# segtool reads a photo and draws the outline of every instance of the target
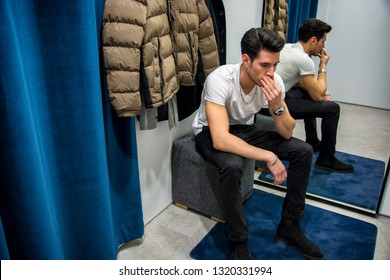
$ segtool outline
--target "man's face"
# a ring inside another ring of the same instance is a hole
[[[264,75],[268,75],[268,76],[273,78],[276,67],[279,62],[280,54],[279,52],[275,53],[276,52],[270,52],[266,50],[261,50],[263,51],[260,51],[257,57],[252,61],[251,62],[249,58],[249,66],[247,67],[247,71],[249,76],[252,80],[254,82],[258,85],[261,85],[260,82]]]
[[[315,56],[317,56],[321,51],[321,50],[325,48],[325,42],[327,38],[327,33],[325,33],[323,37],[319,40],[315,39],[315,42],[312,53],[311,54]]]

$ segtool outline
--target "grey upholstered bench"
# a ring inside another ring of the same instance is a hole
[[[211,163],[207,161],[196,151],[194,139],[194,135],[191,133],[174,141],[172,148],[171,168],[172,170],[172,194],[173,202],[178,206],[198,212],[220,222],[224,221],[220,187],[218,181],[218,172],[216,167]],[[241,182],[243,202],[249,198],[253,191],[254,177],[254,160],[245,159],[244,164],[243,176]]]

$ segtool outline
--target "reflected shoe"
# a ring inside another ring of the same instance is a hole
[[[301,253],[306,259],[315,260],[320,260],[325,259],[323,252],[311,241],[302,233],[299,223],[299,221],[283,218],[279,224],[277,228],[277,237],[289,244]]]
[[[346,163],[343,162],[339,160],[334,156],[333,155],[331,156],[321,157],[321,155],[319,155],[316,161],[315,166],[316,169],[321,169],[333,172],[344,173],[351,173],[355,170],[354,169],[353,165]]]
[[[230,241],[229,259],[234,260],[252,260],[251,252],[250,252],[247,239],[246,241],[240,242],[236,242]]]

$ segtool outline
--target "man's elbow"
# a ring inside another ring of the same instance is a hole
[[[313,101],[318,102],[322,102],[324,98],[324,95],[322,90],[314,91],[315,90],[311,91],[308,91],[310,97]]]
[[[213,141],[213,148],[217,150],[221,150],[222,145],[221,145],[219,141]]]
[[[324,98],[321,96],[315,96],[311,98],[313,99],[313,100],[317,102],[322,102]]]
[[[213,148],[217,150],[222,151],[224,150],[224,141],[219,137],[215,137],[212,139],[213,143]]]
[[[293,130],[291,129],[277,129],[278,134],[283,138],[287,140],[290,140],[288,139],[292,138],[293,134]]]
[[[290,118],[290,120],[287,125],[286,122],[284,126],[282,126],[276,125],[276,129],[280,136],[287,140],[293,137],[293,131],[296,125],[296,121],[292,118]]]
[[[284,139],[288,140],[292,138],[293,137],[293,133],[291,132],[286,132],[282,134],[280,134]]]

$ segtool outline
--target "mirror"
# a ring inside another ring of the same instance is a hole
[[[384,187],[385,177],[390,150],[390,132],[388,125],[390,118],[390,111],[338,102],[341,108],[341,114],[339,124],[336,148],[338,157],[354,165],[355,171],[351,173],[336,173],[314,169],[314,162],[318,153],[313,154],[313,163],[307,193],[308,197],[314,199],[344,207],[369,214],[374,214],[378,213]],[[284,191],[286,190],[285,184],[278,186],[272,185],[272,175],[268,171],[265,164],[261,162],[256,162],[256,168],[254,176],[255,184]],[[271,117],[258,114],[256,124],[261,127],[271,128],[273,121]],[[305,133],[303,120],[296,120],[296,127],[294,131],[294,137],[305,140]],[[377,121],[368,123],[367,116]],[[318,129],[321,124],[321,120],[317,119]],[[287,168],[289,163],[284,162]]]
[[[383,12],[383,2],[379,1],[369,6],[351,1],[342,1],[331,0],[318,2],[317,13],[316,17],[332,25],[332,30],[328,35],[325,48],[332,58],[327,66],[327,84],[333,98],[340,106],[340,118],[338,127],[336,149],[338,157],[354,165],[355,171],[349,174],[335,173],[316,170],[313,167],[307,192],[308,197],[369,214],[377,214],[379,209],[388,172],[390,137],[389,125],[390,121],[390,101],[387,90],[390,86],[390,81],[387,77],[387,61],[382,55],[368,54],[371,47],[370,42],[376,41],[383,36],[382,42],[375,51],[376,54],[386,53],[390,45],[390,35],[381,33],[378,27],[389,22],[389,18]],[[269,22],[272,29],[285,30],[276,24],[283,15],[274,11],[285,11],[284,6],[271,8],[267,4],[277,5],[281,3],[284,5],[285,1],[273,1],[263,0],[263,27]],[[267,178],[266,169],[258,162],[254,177],[257,184],[276,189],[285,190],[285,186],[272,186]],[[303,120],[297,120],[294,137],[305,140],[305,133]],[[349,21],[345,22],[345,15],[341,12],[346,10],[353,2],[355,8],[349,12]],[[369,26],[360,20],[369,14],[375,14]],[[375,69],[375,75],[368,75],[363,69]],[[317,119],[317,129],[320,137],[321,120]],[[360,35],[361,31],[366,35],[363,41]],[[351,42],[357,42],[354,48],[350,48]],[[288,14],[296,13],[288,7]],[[355,34],[351,34],[350,30],[360,30]],[[357,59],[364,54],[365,60]],[[314,57],[316,67],[319,62]],[[284,37],[288,38],[288,32]]]

